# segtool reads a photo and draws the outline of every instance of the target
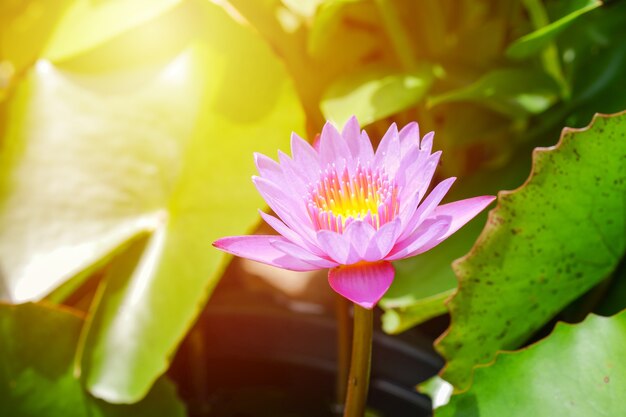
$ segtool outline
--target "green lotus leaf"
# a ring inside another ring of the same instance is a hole
[[[471,248],[486,222],[487,214],[482,213],[434,249],[415,257],[395,262],[396,276],[392,285],[379,304],[385,312],[382,318],[383,328],[388,333],[400,333],[433,317],[447,313],[447,308],[444,303],[452,294],[458,285],[452,266],[454,260],[466,254]],[[496,194],[499,190],[513,187],[521,182],[528,171],[529,159],[521,156],[506,167],[493,171],[478,173],[458,180],[446,200],[453,201],[481,194]]]
[[[541,113],[554,104],[559,98],[558,86],[551,77],[542,71],[525,68],[509,68],[493,70],[487,73],[474,83],[461,89],[447,92],[430,98],[428,102],[430,107],[449,102],[474,102],[485,106],[497,112],[513,118],[521,118]]]
[[[4,416],[19,417],[45,416],[50,417],[122,417],[126,416],[149,417],[160,415],[171,417],[182,417],[186,415],[184,407],[177,397],[174,386],[166,379],[160,378],[145,399],[134,405],[114,405],[95,398],[86,391],[81,382],[74,374],[73,363],[84,321],[80,316],[70,310],[57,308],[50,305],[27,303],[15,306],[0,304],[0,388],[0,414]]]
[[[435,411],[435,417],[471,416],[492,417],[508,416],[513,417],[533,416],[548,417],[563,415],[574,417],[601,416],[618,416],[624,412],[623,393],[626,388],[626,364],[622,359],[626,353],[626,311],[612,317],[590,316],[578,325],[558,324],[551,335],[535,344],[516,352],[505,352],[497,355],[493,364],[476,368],[473,383],[469,390],[451,397],[449,403]]]
[[[249,177],[254,173],[253,151],[274,155],[277,149],[287,149],[291,130],[303,133],[303,116],[299,101],[278,59],[253,31],[233,20],[223,9],[207,1],[199,11],[209,24],[200,38],[164,66],[151,66],[104,73],[74,72],[42,60],[18,87],[10,104],[5,146],[0,154],[0,262],[2,273],[0,297],[15,302],[41,299],[54,291],[55,300],[62,298],[94,271],[109,263],[103,284],[90,309],[92,319],[85,328],[79,360],[81,376],[89,392],[110,402],[134,402],[140,400],[167,365],[177,346],[220,277],[226,258],[210,244],[219,237],[246,233],[258,220],[256,209],[264,206]]]
[[[461,390],[469,385],[473,367],[491,361],[498,350],[516,348],[562,309],[611,274],[626,251],[626,112],[610,116],[598,115],[587,129],[565,129],[557,147],[535,150],[532,173],[526,183],[515,191],[499,193],[498,207],[491,211],[487,226],[468,255],[455,263],[454,268],[459,280],[459,290],[449,304],[451,323],[448,332],[437,342],[437,348],[448,362],[441,376]]]
[[[338,125],[342,125],[354,114],[362,125],[366,125],[417,104],[427,92],[433,81],[432,69],[427,65],[418,70],[410,73],[396,73],[392,71],[379,68],[368,68],[359,70],[357,74],[350,74],[339,78],[328,88],[320,104],[322,112],[327,119],[335,121]]]

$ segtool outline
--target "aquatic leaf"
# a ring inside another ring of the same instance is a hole
[[[428,395],[431,398],[433,410],[447,404],[453,392],[453,386],[441,378],[437,375],[436,375],[421,383],[416,387],[418,392]]]
[[[385,332],[391,334],[395,334],[400,333],[426,321],[432,318],[445,314],[447,310],[445,302],[454,292],[454,286],[450,285],[441,285],[445,288],[435,290],[433,295],[417,295],[409,294],[403,299],[401,296],[399,302],[391,298],[392,302],[385,298],[378,304],[386,311],[382,317],[382,327]]]
[[[61,417],[71,416],[80,417],[151,417],[158,415],[177,417],[186,416],[184,407],[177,397],[175,387],[165,378],[159,379],[145,399],[134,405],[114,405],[95,398],[88,393],[73,372],[73,358],[79,342],[80,333],[84,322],[82,318],[70,310],[57,308],[50,305],[28,303],[15,306],[0,304],[0,388],[0,415],[15,417],[30,417],[34,416]]]
[[[479,103],[493,110],[513,118],[526,117],[533,114],[538,114],[546,110],[558,100],[559,94],[558,86],[551,77],[542,71],[525,68],[494,69],[469,86],[456,90],[451,91],[432,97],[427,101],[431,107],[442,103],[467,101]]]
[[[611,2],[568,27],[557,40],[558,49],[563,51],[563,68],[571,80],[572,90],[572,100],[556,107],[555,111],[563,111],[560,107],[564,107],[567,114],[566,122],[568,126],[583,127],[595,112],[612,113],[626,109],[626,83],[622,82],[622,76],[626,71],[626,48],[621,47],[626,43],[626,30],[623,30],[626,13],[626,2]]]
[[[382,318],[383,328],[386,332],[396,334],[406,330],[436,316],[446,314],[448,310],[444,303],[450,297],[457,286],[457,281],[452,268],[452,261],[468,253],[486,223],[487,213],[482,213],[433,250],[416,257],[396,262],[396,277],[393,284],[379,304],[385,312]],[[521,183],[528,170],[530,159],[521,156],[505,167],[494,171],[481,172],[458,180],[449,195],[452,200],[465,198],[478,194],[488,194],[495,195],[498,191],[516,186]]]
[[[461,390],[469,385],[474,366],[490,362],[498,350],[516,348],[564,307],[611,274],[626,250],[626,128],[626,112],[610,116],[597,116],[587,129],[565,129],[557,147],[535,150],[532,174],[525,184],[515,191],[499,193],[498,205],[490,214],[488,224],[469,254],[455,263],[454,268],[459,280],[459,290],[449,304],[451,319],[450,329],[437,343],[437,348],[448,361],[441,376]]]
[[[524,36],[518,39],[509,46],[505,52],[508,57],[514,59],[523,59],[539,52],[546,46],[559,34],[581,16],[599,7],[603,4],[601,0],[580,0],[571,2],[570,9],[566,14],[551,23]]]
[[[601,416],[618,416],[624,412],[623,393],[626,388],[626,363],[622,360],[626,352],[626,311],[612,317],[603,317],[592,315],[578,325],[558,324],[551,335],[535,344],[516,352],[504,352],[497,355],[494,363],[476,368],[472,386],[468,391],[452,396],[448,404],[435,411],[435,417],[474,416],[489,417],[525,417],[529,415],[544,417],[563,415],[574,417]]]
[[[335,31],[341,23],[342,13],[342,8],[349,3],[355,3],[362,0],[327,0],[320,3],[317,9],[308,34],[307,45],[307,50],[313,57],[322,56],[327,52],[324,48],[330,48],[334,38]]]
[[[255,172],[252,154],[255,150],[269,154],[288,147],[289,131],[303,132],[303,115],[296,95],[274,53],[249,29],[237,23],[219,7],[208,2],[199,11],[210,24],[202,42],[189,47],[164,67],[133,68],[112,73],[74,73],[42,61],[17,90],[12,101],[5,148],[0,155],[0,260],[4,277],[0,295],[16,302],[41,298],[72,277],[83,277],[110,260],[130,267],[111,267],[91,310],[93,326],[86,328],[80,370],[84,383],[93,394],[113,402],[134,402],[145,396],[154,380],[168,367],[168,361],[221,274],[226,258],[209,244],[220,236],[245,233],[259,219],[255,209],[264,205],[249,178]]]
[[[361,70],[356,74],[349,74],[336,80],[325,93],[320,105],[325,118],[342,125],[354,114],[363,126],[405,109],[419,102],[428,90],[434,78],[430,67],[425,66],[421,69],[411,73],[398,73],[388,70],[378,68]]]

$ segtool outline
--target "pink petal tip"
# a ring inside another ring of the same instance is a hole
[[[353,302],[367,309],[372,309],[378,302],[390,287],[395,275],[395,271],[393,265],[389,262],[376,262],[374,263],[361,263],[352,265],[336,267],[330,270],[328,278],[331,288],[339,294]]]

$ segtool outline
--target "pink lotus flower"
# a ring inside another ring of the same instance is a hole
[[[420,141],[418,123],[410,123],[399,132],[395,124],[390,126],[375,153],[365,131],[361,131],[357,120],[353,117],[346,124],[341,135],[330,122],[323,127],[318,151],[294,133],[291,138],[292,158],[279,151],[279,163],[261,154],[255,154],[255,160],[260,176],[252,177],[257,189],[278,217],[261,212],[262,218],[280,235],[259,235],[228,237],[217,240],[213,245],[226,252],[278,267],[296,271],[330,269],[328,277],[330,285],[336,292],[365,308],[373,308],[390,286],[395,274],[391,261],[418,255],[438,245],[489,205],[496,197],[482,196],[439,205],[456,178],[449,178],[441,182],[424,198],[438,163],[441,152],[431,153],[434,133],[429,133]]]

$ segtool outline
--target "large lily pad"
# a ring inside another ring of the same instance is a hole
[[[454,265],[459,281],[459,291],[449,304],[451,324],[447,333],[437,344],[438,349],[448,361],[442,376],[459,388],[468,387],[473,366],[491,361],[497,350],[516,348],[565,306],[605,278],[615,269],[626,248],[626,112],[612,116],[597,116],[587,129],[565,129],[557,147],[535,150],[532,175],[519,190],[499,193],[498,206],[491,212],[487,226],[470,253]]]
[[[624,410],[623,393],[626,388],[626,363],[622,360],[626,354],[626,311],[614,317],[591,316],[578,325],[559,324],[548,338],[520,351],[499,354],[492,365],[476,368],[473,386],[466,392],[452,396],[448,404],[436,410],[435,417],[471,416],[492,417],[524,417],[530,415],[538,417],[549,417],[563,415],[574,417],[603,416],[610,417],[622,415]]]
[[[73,360],[83,324],[83,319],[73,312],[39,304],[27,303],[19,306],[0,305],[0,389],[0,415],[15,417],[34,417],[38,416],[57,417],[121,417],[125,416],[150,417],[157,415],[176,417],[186,416],[183,405],[176,397],[175,389],[170,382],[164,379],[159,380],[145,399],[138,403],[130,406],[109,404],[90,395],[73,374]]]
[[[93,325],[85,329],[80,372],[90,392],[111,402],[135,402],[144,396],[155,379],[166,369],[171,355],[219,278],[225,257],[209,245],[220,236],[245,233],[257,220],[256,208],[263,205],[249,178],[254,172],[252,151],[268,153],[287,148],[290,130],[303,131],[303,114],[283,68],[267,45],[217,6],[207,1],[199,11],[208,23],[201,42],[188,48],[163,68],[153,67],[103,74],[69,72],[45,62],[38,64],[12,100],[5,148],[0,156],[1,175],[0,256],[3,276],[2,297],[15,301],[38,300],[71,278],[82,277],[111,259],[131,267],[112,267],[92,308]],[[135,256],[135,264],[125,261]]]

